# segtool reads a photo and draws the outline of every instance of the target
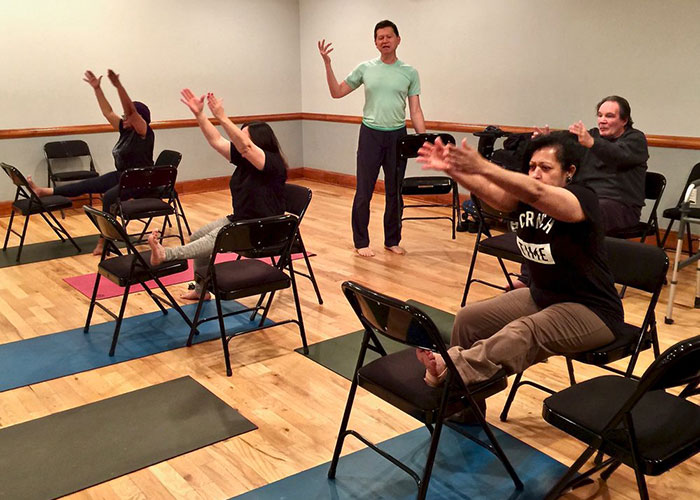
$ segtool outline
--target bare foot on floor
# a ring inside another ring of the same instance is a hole
[[[104,240],[103,238],[99,238],[96,246],[93,250],[91,254],[97,256],[101,256],[104,248]]]
[[[432,351],[421,349],[416,349],[416,355],[418,359],[426,368],[425,383],[432,387],[437,387],[441,385],[444,380],[446,373],[446,366],[443,358],[439,355],[436,356]]]
[[[188,300],[192,300],[199,301],[200,299],[200,294],[195,290],[189,290],[189,291],[181,295],[180,296],[181,299]],[[211,295],[209,292],[205,292],[204,297],[204,301],[209,300],[211,299]]]
[[[398,255],[405,255],[406,253],[405,249],[397,245],[393,246],[385,246],[385,249]]]
[[[151,250],[151,254],[150,263],[153,266],[161,265],[160,264],[165,261],[165,251],[164,247],[160,244],[160,235],[159,231],[155,230],[148,236],[148,244]]]
[[[43,187],[38,186],[33,180],[31,176],[27,176],[27,181],[30,187],[36,195],[40,197],[53,195],[53,188]]]
[[[365,247],[361,248],[356,248],[356,250],[357,254],[363,257],[374,257],[375,253],[368,247]]]

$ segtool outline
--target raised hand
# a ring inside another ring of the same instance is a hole
[[[195,96],[193,92],[190,89],[186,88],[181,91],[181,102],[188,106],[195,116],[199,115],[203,112],[205,95],[203,95],[200,97]]]
[[[418,151],[418,155],[417,162],[423,164],[422,168],[425,170],[435,170],[447,172],[449,171],[451,167],[446,161],[445,157],[447,150],[439,137],[435,141],[435,143],[425,142],[422,147]]]
[[[210,92],[207,95],[207,104],[214,117],[220,120],[226,117],[226,114],[223,107],[223,99],[216,98],[214,94]]]
[[[533,139],[541,135],[547,135],[550,133],[550,129],[549,125],[545,125],[544,127],[535,127],[535,130],[531,136]]]
[[[111,83],[116,87],[120,86],[121,84],[120,85],[119,75],[115,73],[112,69],[108,69],[108,77]]]
[[[483,157],[479,154],[477,150],[468,145],[466,139],[462,139],[461,146],[459,147],[448,145],[444,154],[445,160],[452,170],[465,173],[466,174],[474,174],[479,172],[479,167],[482,163]]]
[[[333,44],[330,42],[326,43],[325,39],[317,42],[318,49],[321,56],[325,64],[330,64],[331,59],[329,54],[334,50],[331,46]]]
[[[569,128],[569,132],[570,132],[576,135],[580,144],[587,148],[591,148],[593,146],[594,140],[581,120],[572,124]]]
[[[93,89],[97,89],[100,88],[102,76],[96,77],[92,71],[88,70],[84,73],[84,77],[83,80],[89,84]]]

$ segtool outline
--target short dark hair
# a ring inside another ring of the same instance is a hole
[[[377,35],[377,31],[380,29],[389,27],[393,29],[394,32],[397,37],[399,36],[399,32],[397,27],[396,24],[389,20],[383,20],[379,22],[375,25],[374,32],[374,39],[376,40]]]
[[[633,125],[633,121],[631,115],[631,108],[629,102],[624,98],[620,96],[616,95],[612,95],[604,98],[597,104],[596,109],[597,113],[602,104],[609,101],[618,103],[619,108],[619,112],[620,118],[627,121],[625,128],[628,129]]]
[[[548,134],[538,136],[530,141],[524,157],[525,165],[529,165],[531,159],[535,152],[541,149],[549,147],[554,148],[556,159],[565,171],[570,165],[574,165],[578,169],[583,153],[583,148],[579,143],[576,135],[567,131],[556,131]]]
[[[242,124],[241,129],[248,128],[250,137],[252,142],[264,151],[279,154],[283,159],[286,168],[289,168],[274,131],[268,123],[263,121],[252,121]]]

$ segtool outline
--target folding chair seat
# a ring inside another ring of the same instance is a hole
[[[606,237],[605,241],[609,267],[617,284],[633,288],[649,294],[649,303],[641,326],[625,323],[613,342],[595,349],[565,356],[571,386],[576,384],[573,361],[594,365],[629,378],[634,378],[633,373],[639,353],[653,347],[654,356],[658,357],[660,352],[655,311],[669,264],[668,258],[661,248],[621,239]],[[516,375],[500,417],[505,422],[518,388],[524,385],[529,385],[551,394],[555,393],[552,389],[532,381],[522,380],[523,372]],[[630,357],[627,367],[624,371],[608,365],[609,363]]]
[[[645,177],[645,199],[653,202],[652,208],[649,217],[647,221],[641,221],[634,226],[615,231],[609,232],[608,236],[625,239],[640,238],[640,242],[644,242],[647,236],[651,234],[655,234],[657,246],[663,246],[661,242],[657,212],[658,207],[666,185],[666,179],[662,174],[654,172],[647,171]]]
[[[454,180],[446,176],[418,176],[401,179],[399,186],[399,214],[401,214],[401,221],[408,220],[434,220],[443,219],[450,220],[452,225],[452,239],[456,238],[455,229],[459,216],[459,209],[458,186]],[[426,142],[433,142],[439,137],[444,144],[455,144],[454,136],[444,133],[439,134],[410,134],[399,139],[397,146],[397,172],[401,161],[417,157],[419,148]],[[452,211],[451,216],[425,216],[403,217],[403,210],[407,208],[423,208],[426,207],[450,207]],[[451,193],[452,197],[451,203],[431,203],[404,205],[402,195],[415,196],[434,196],[447,195]]]
[[[172,307],[191,328],[193,324],[160,280],[161,278],[187,270],[188,265],[186,260],[176,260],[165,262],[157,266],[151,266],[150,261],[151,251],[139,253],[131,242],[126,232],[114,216],[88,206],[83,206],[86,214],[97,228],[105,241],[97,273],[85,324],[84,332],[88,333],[95,306],[100,308],[116,320],[112,343],[110,348],[109,355],[114,355],[131,286],[140,284],[164,314],[169,312],[163,307],[163,303]],[[120,309],[117,315],[96,300],[101,276],[124,288]],[[150,280],[154,281],[166,297],[157,296],[145,283]],[[124,256],[117,245],[124,244],[128,253]]]
[[[670,219],[669,224],[664,234],[661,244],[662,248],[665,244],[675,221],[679,221],[681,217],[681,207],[684,200],[684,196],[689,185],[695,181],[700,179],[700,163],[697,163],[692,169],[679,198],[677,205],[673,207],[665,209],[662,214],[662,218]],[[688,251],[689,255],[693,255],[693,243],[690,225],[686,225],[686,234],[688,245]],[[696,207],[689,207],[688,213],[688,217],[696,219],[700,219],[700,206]],[[682,240],[684,235],[679,230],[677,238]]]
[[[218,232],[211,258],[205,275],[196,274],[203,287],[203,292],[198,303],[191,333],[186,345],[190,345],[196,332],[195,327],[203,322],[218,319],[223,347],[227,376],[232,375],[228,344],[235,336],[268,328],[264,323],[276,291],[291,287],[298,319],[288,319],[269,326],[277,326],[288,323],[296,323],[299,327],[304,353],[308,353],[308,348],[290,251],[298,226],[297,216],[288,215],[278,216],[234,222],[225,226]],[[258,327],[228,335],[224,323],[224,317],[249,312],[257,313],[261,309],[262,313]],[[224,314],[221,305],[221,300],[235,300],[260,294],[261,298],[256,306],[247,308]],[[215,296],[217,315],[205,318],[200,318],[206,290]],[[234,252],[246,259],[215,263],[218,254]],[[272,266],[255,259],[260,258],[275,258]],[[262,296],[269,294],[266,305],[262,306]],[[285,269],[289,269],[289,274],[285,273]]]
[[[445,417],[470,408],[486,436],[484,440],[478,439],[461,426],[454,426],[455,430],[495,454],[499,459],[513,480],[516,489],[521,490],[523,485],[485,420],[484,416],[478,405],[491,395],[501,391],[506,387],[505,375],[502,371],[489,380],[477,384],[465,385],[447,352],[446,345],[433,321],[419,309],[404,302],[378,293],[353,282],[347,281],[342,284],[343,292],[364,328],[364,334],[328,476],[334,480],[345,437],[352,435],[411,476],[417,482],[419,499],[425,499]],[[420,475],[354,430],[347,428],[358,385],[424,423],[431,435],[431,441],[425,467]],[[444,357],[447,367],[447,374],[444,384],[437,388],[428,386],[423,379],[426,368],[416,359],[415,348],[431,349]],[[413,348],[387,355],[379,340],[381,335]],[[364,359],[368,349],[379,352],[381,357],[363,367]]]
[[[178,168],[182,158],[182,154],[176,151],[166,149],[161,152],[155,161],[154,166],[170,166]],[[182,219],[188,234],[191,235],[192,233],[185,214],[183,207],[176,189],[174,189],[172,194],[176,205],[176,216]]]
[[[67,141],[59,141],[49,142],[44,145],[44,153],[47,165],[48,179],[49,186],[57,187],[57,183],[66,183],[79,181],[100,176],[96,170],[93,158],[86,142],[81,140],[69,140]],[[87,168],[76,168],[84,165],[84,160],[88,161]],[[92,193],[88,193],[89,201],[92,205]]]
[[[116,207],[116,213],[126,230],[130,220],[140,220],[145,225],[135,242],[142,242],[153,218],[158,217],[164,217],[161,233],[161,240],[166,237],[177,237],[184,246],[184,238],[179,218],[175,217],[178,231],[177,235],[165,236],[164,232],[170,216],[175,216],[177,212],[177,208],[173,194],[178,170],[172,166],[162,166],[158,167],[147,167],[130,169],[123,172],[120,177],[119,190]]]
[[[16,261],[20,261],[22,251],[30,217],[36,214],[40,215],[62,242],[70,241],[79,254],[82,250],[52,212],[72,207],[72,200],[63,196],[56,195],[40,197],[32,190],[23,174],[15,167],[5,163],[0,163],[1,167],[10,178],[17,189],[14,200],[2,251],[7,251],[10,233],[14,234],[20,238]],[[12,229],[16,211],[25,217],[22,233]]]
[[[490,228],[491,222],[498,221],[508,224],[510,220],[508,215],[486,206],[474,195],[472,195],[474,214],[478,226],[474,248],[472,253],[461,304],[463,308],[466,302],[472,283],[478,283],[504,291],[509,288],[491,282],[473,277],[475,269],[477,257],[479,253],[493,256],[497,258],[500,267],[507,282],[508,287],[513,288],[512,277],[519,277],[514,273],[510,273],[504,264],[504,260],[523,264],[525,260],[517,247],[515,233],[509,232],[493,236]]]
[[[285,193],[286,211],[296,216],[300,225],[312,198],[312,190],[306,187],[287,183],[285,186]],[[291,254],[302,253],[309,274],[296,270],[293,271],[297,274],[305,277],[310,280],[314,288],[319,304],[323,304],[323,302],[317,282],[314,275],[310,260],[300,233],[299,227],[291,249]]]
[[[616,376],[602,376],[572,386],[545,399],[543,407],[543,418],[549,423],[586,444],[587,448],[548,494],[546,499],[555,499],[570,489],[579,486],[597,471],[603,470],[600,477],[605,481],[623,463],[635,471],[640,498],[649,499],[645,476],[660,475],[700,452],[700,407],[686,398],[699,394],[698,385],[700,381],[700,335],[675,344],[654,361],[639,380]],[[577,476],[578,472],[596,451],[610,457]],[[685,386],[679,395],[667,393],[666,389]]]

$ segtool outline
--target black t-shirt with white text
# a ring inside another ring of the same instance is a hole
[[[539,307],[544,308],[556,303],[569,302],[579,303],[591,309],[615,334],[624,319],[622,305],[614,286],[614,280],[607,264],[607,256],[604,244],[604,229],[602,225],[596,193],[591,189],[582,185],[573,184],[565,187],[578,199],[586,219],[576,223],[568,223],[557,220],[524,203],[519,204],[515,221],[510,224],[517,235],[517,244],[527,263],[530,274],[530,290],[534,301]]]
[[[252,219],[285,214],[285,202],[284,187],[287,177],[287,172],[284,160],[279,153],[272,153],[265,150],[265,164],[262,170],[257,169],[252,163],[242,156],[231,142],[230,153],[231,161],[236,167],[231,177],[229,185],[232,198],[233,212],[228,218],[233,221]]]

